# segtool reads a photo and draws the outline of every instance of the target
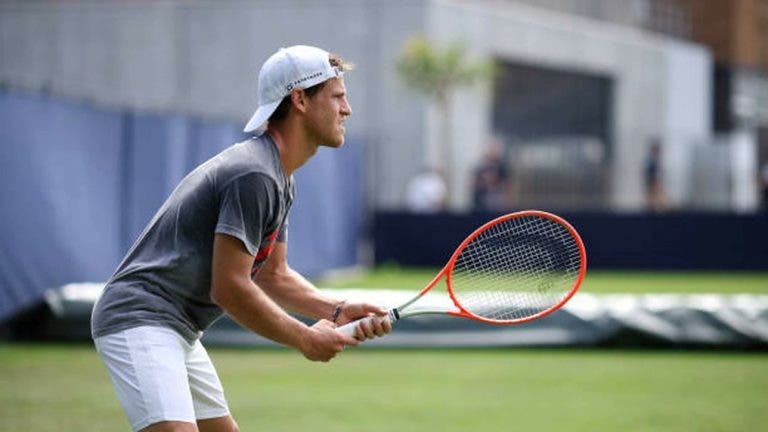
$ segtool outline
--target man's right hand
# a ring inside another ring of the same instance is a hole
[[[336,325],[327,320],[320,320],[309,328],[299,347],[300,350],[308,360],[327,362],[344,350],[345,346],[350,345],[355,346],[360,342],[352,337],[345,336],[335,330]]]

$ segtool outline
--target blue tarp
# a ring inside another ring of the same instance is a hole
[[[71,282],[102,281],[108,278],[134,239],[181,178],[198,164],[245,137],[240,131],[243,126],[232,122],[203,120],[180,115],[133,113],[65,101],[55,98],[9,91],[0,91],[0,292],[0,322],[17,311],[40,300],[45,290]],[[298,193],[290,223],[289,245],[291,266],[312,276],[330,268],[355,264],[357,239],[362,215],[362,142],[353,138],[339,151],[323,149],[296,175]]]

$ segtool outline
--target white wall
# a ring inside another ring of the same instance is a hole
[[[431,0],[428,34],[444,42],[463,40],[467,42],[472,53],[478,56],[500,57],[510,61],[609,76],[614,80],[613,123],[613,158],[610,199],[613,208],[621,210],[636,210],[644,207],[642,171],[648,141],[653,137],[673,135],[675,145],[686,145],[709,135],[709,54],[697,46],[652,35],[638,30],[510,2],[462,2],[443,0]],[[457,207],[465,207],[470,200],[468,187],[471,167],[478,161],[484,143],[491,132],[489,124],[491,97],[486,87],[465,91],[460,95],[454,119],[454,135],[458,137],[455,150],[463,163],[454,167],[456,173],[455,186],[465,185],[457,201]],[[429,138],[434,139],[439,122],[431,115]]]
[[[663,142],[662,161],[663,181],[670,206],[680,208],[689,204],[692,178],[693,154],[697,146],[707,146],[712,140],[712,96],[710,91],[712,84],[712,58],[703,48],[670,40],[663,41],[662,48],[665,53],[666,77],[663,90],[664,98],[663,107],[665,111],[663,128],[659,136]]]

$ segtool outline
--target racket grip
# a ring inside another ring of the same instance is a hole
[[[379,316],[373,315],[362,318],[348,323],[335,329],[337,331],[349,337],[354,337],[355,331],[358,325],[364,321],[368,323],[374,322],[374,320],[395,322],[398,318],[398,314],[396,309],[392,309],[387,316]]]

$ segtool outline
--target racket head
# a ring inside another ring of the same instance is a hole
[[[586,273],[587,263],[585,247],[577,231],[564,219],[551,213],[535,210],[527,210],[502,216],[488,222],[477,229],[460,244],[441,273],[445,274],[448,293],[458,311],[448,313],[492,324],[518,324],[534,320],[550,314],[565,304],[578,290]]]

